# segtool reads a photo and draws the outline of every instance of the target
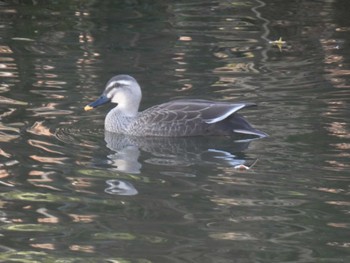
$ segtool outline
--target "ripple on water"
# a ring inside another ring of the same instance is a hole
[[[104,129],[98,129],[100,128],[92,129],[87,129],[80,127],[75,127],[71,128],[67,127],[63,128],[59,127],[54,132],[54,136],[60,141],[64,143],[70,144],[74,144],[78,145],[82,144],[84,146],[89,146],[88,142],[89,138],[92,140],[97,138],[103,136],[104,132]],[[90,145],[92,148],[92,141]]]

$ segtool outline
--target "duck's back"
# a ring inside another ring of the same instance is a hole
[[[170,136],[168,137],[189,136],[220,135],[232,135],[238,131],[238,133],[243,133],[262,137],[263,133],[255,129],[242,117],[235,112],[241,109],[255,104],[241,103],[235,104],[224,102],[218,102],[203,100],[177,100],[154,106],[140,113],[128,127],[127,133],[131,135],[142,136]]]

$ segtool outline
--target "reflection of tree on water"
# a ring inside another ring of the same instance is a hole
[[[105,132],[105,139],[108,148],[116,153],[108,155],[109,161],[113,169],[122,172],[136,174],[140,173],[143,164],[149,164],[157,166],[161,170],[160,173],[175,176],[189,176],[182,172],[176,172],[176,167],[188,167],[194,165],[214,165],[217,167],[232,167],[233,169],[242,165],[249,167],[255,163],[256,159],[246,158],[242,152],[249,147],[251,140],[234,141],[229,137],[188,137],[184,138],[154,137],[135,137]],[[127,195],[137,194],[137,190],[128,182],[119,180],[115,181],[111,181],[106,183],[110,185],[108,193]],[[164,171],[170,167],[173,171]]]

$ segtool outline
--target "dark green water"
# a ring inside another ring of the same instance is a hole
[[[2,0],[0,7],[0,262],[217,262],[261,263],[282,262],[350,262],[349,190],[350,154],[350,70],[348,0],[294,1],[212,1],[10,1]],[[143,89],[142,109],[175,98],[200,98],[224,101],[257,102],[258,108],[241,112],[254,126],[268,133],[271,137],[249,143],[235,142],[228,138],[151,139],[130,140],[124,137],[103,133],[103,121],[109,106],[85,113],[82,108],[98,96],[109,78],[119,73],[127,73],[137,78]],[[280,38],[287,42],[279,47],[272,43]],[[236,169],[242,165],[249,166],[248,170]]]

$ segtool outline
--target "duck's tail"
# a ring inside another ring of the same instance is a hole
[[[250,123],[244,118],[238,114],[236,113],[231,116],[229,120],[230,126],[231,127],[234,134],[238,134],[250,136],[257,137],[261,138],[268,137],[268,134],[265,133],[252,127]]]

